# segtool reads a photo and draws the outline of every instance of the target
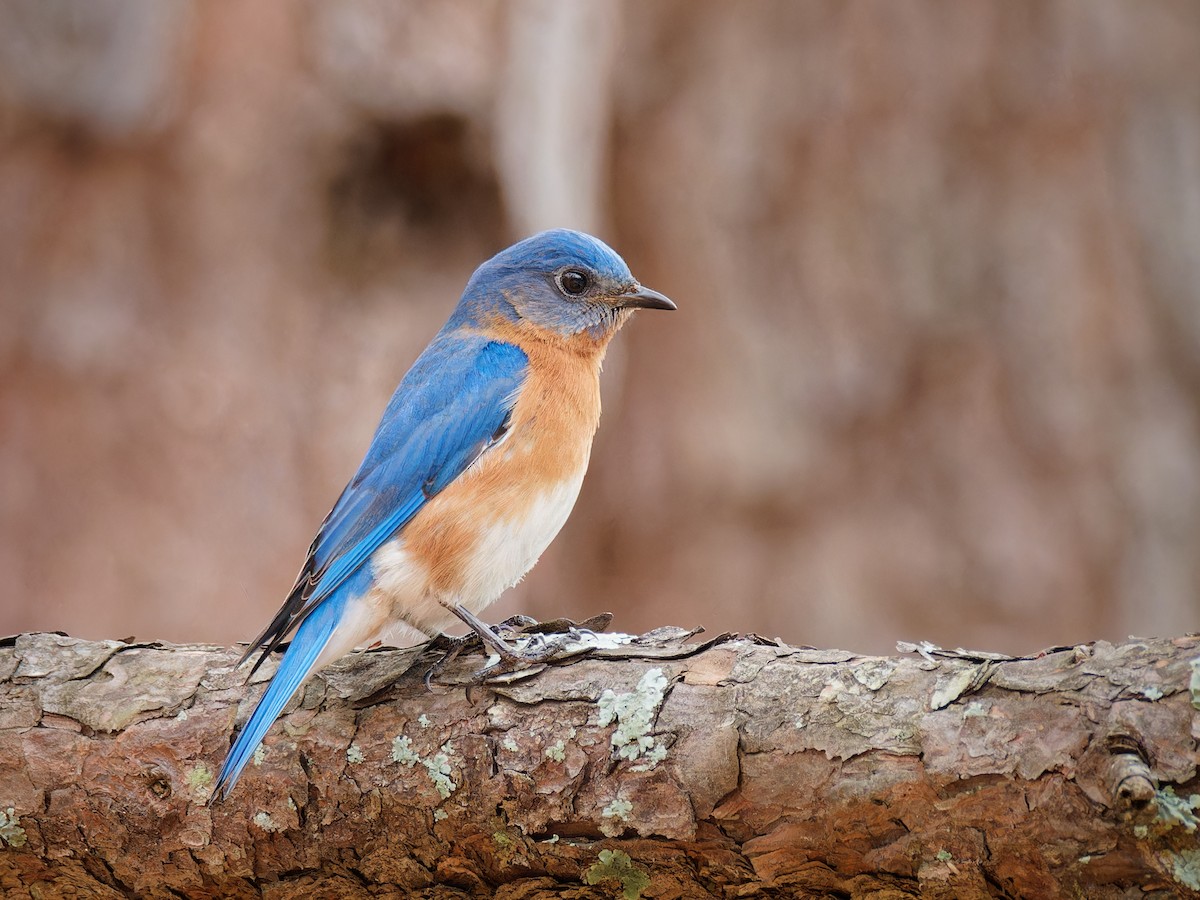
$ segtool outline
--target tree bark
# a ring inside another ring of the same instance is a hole
[[[228,800],[209,802],[215,771],[275,664],[269,661],[247,686],[235,651],[215,647],[83,641],[52,634],[23,634],[0,645],[0,892],[6,897],[595,897],[1085,897],[1200,896],[1200,850],[1197,841],[1200,638],[1061,647],[1026,659],[905,645],[890,659],[793,647],[751,636],[699,640],[681,630],[663,629],[625,644],[484,687],[424,686],[422,648],[353,654],[313,679],[285,712]],[[462,679],[481,664],[468,655],[447,676]]]

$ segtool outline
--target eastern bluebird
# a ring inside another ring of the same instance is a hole
[[[675,310],[669,298],[639,285],[620,256],[598,239],[570,230],[551,230],[515,244],[481,265],[471,277],[452,315],[400,383],[385,410],[363,462],[320,527],[295,584],[276,616],[240,660],[263,648],[255,668],[294,630],[294,635],[268,687],[225,760],[214,793],[227,796],[273,721],[309,674],[357,647],[391,640],[404,626],[434,637],[459,617],[493,646],[499,639],[475,616],[529,571],[565,522],[580,491],[601,409],[598,377],[608,342],[636,308]]]

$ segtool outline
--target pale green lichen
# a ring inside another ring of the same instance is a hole
[[[1174,853],[1168,853],[1171,862],[1173,875],[1177,881],[1192,890],[1200,891],[1200,850],[1192,849],[1187,849]]]
[[[515,752],[519,749],[519,745],[511,735],[507,735],[500,745],[509,752]]]
[[[667,747],[657,742],[645,755],[645,762],[632,767],[631,770],[635,772],[644,772],[652,769],[666,758],[667,754]]]
[[[0,841],[9,847],[19,848],[25,846],[27,839],[26,831],[19,825],[19,817],[16,813],[15,808],[10,806],[0,812]]]
[[[442,809],[438,808],[433,810],[433,817],[435,822],[443,821],[448,818],[448,813]]]
[[[393,761],[407,766],[411,769],[421,758],[412,748],[412,743],[410,738],[406,735],[399,735],[392,741],[392,750],[391,754]]]
[[[260,744],[254,751],[252,755],[252,762],[254,766],[261,766],[265,758],[266,751],[264,746]]]
[[[1168,828],[1180,826],[1190,832],[1196,831],[1200,822],[1195,814],[1195,810],[1200,809],[1200,794],[1192,794],[1186,799],[1178,796],[1173,787],[1168,785],[1156,791],[1157,808],[1157,820]]]
[[[277,832],[282,830],[283,826],[276,822],[270,814],[264,811],[260,811],[254,815],[252,820],[255,825],[264,831],[269,832]]]
[[[1133,835],[1140,840],[1146,838],[1149,833],[1149,828],[1144,824],[1138,824],[1133,827]]]
[[[438,753],[430,758],[422,761],[435,788],[442,799],[446,799],[457,789],[457,785],[450,777],[451,770],[449,756],[453,751],[452,743],[448,741],[440,748]]]
[[[599,723],[603,728],[616,720],[617,726],[612,735],[611,744],[618,757],[628,760],[646,759],[647,763],[638,770],[651,769],[666,756],[666,749],[656,741],[651,732],[655,718],[664,699],[668,682],[661,669],[651,667],[641,678],[636,689],[632,692],[617,694],[610,689],[605,690],[598,701]]]
[[[944,863],[949,862],[953,860],[953,854],[947,850],[942,849],[937,852],[936,857],[937,860]]]
[[[427,715],[423,713],[418,717],[417,721],[421,728],[429,728],[432,724]]]
[[[1156,685],[1151,685],[1140,689],[1140,692],[1145,698],[1151,701],[1156,701],[1162,698],[1164,695],[1163,691]]]
[[[623,825],[632,811],[632,803],[620,798],[616,798],[607,805],[601,812],[602,819],[613,821],[602,821],[600,825],[600,831],[609,837],[619,837],[625,830]]]
[[[449,740],[440,748],[438,753],[428,758],[421,757],[413,748],[411,739],[405,735],[399,735],[393,739],[391,756],[394,761],[411,768],[418,762],[424,766],[439,795],[446,800],[457,788],[457,784],[449,777],[451,772],[449,756],[453,751],[453,745]]]
[[[348,763],[353,764],[361,763],[365,760],[361,747],[356,743],[352,743],[347,749],[346,754]]]
[[[1078,863],[1085,865],[1091,862],[1093,856],[1089,855],[1084,855],[1078,858]]]
[[[205,763],[200,762],[185,773],[184,781],[193,794],[202,800],[207,798],[210,794],[214,780],[212,771]]]
[[[503,831],[497,831],[492,834],[493,841],[500,849],[506,849],[513,844],[513,840],[508,834]]]
[[[1191,673],[1189,687],[1191,702],[1194,708],[1200,709],[1200,657],[1191,661]]]
[[[565,757],[565,746],[564,741],[560,739],[554,744],[546,748],[544,752],[545,757],[552,760],[560,763],[564,761]]]
[[[584,882],[589,885],[595,885],[610,878],[621,882],[624,900],[638,900],[642,893],[651,883],[649,876],[642,870],[633,865],[630,857],[623,850],[601,850],[598,856],[598,862],[592,865],[584,874]]]

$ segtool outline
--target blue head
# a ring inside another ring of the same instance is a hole
[[[539,233],[508,248],[480,266],[469,281],[451,324],[480,323],[497,314],[509,319],[523,321],[564,336],[587,332],[597,340],[610,337],[635,308],[676,309],[675,304],[663,295],[638,285],[623,259],[600,240],[575,230],[557,229]]]

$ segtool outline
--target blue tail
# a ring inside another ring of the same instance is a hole
[[[340,586],[336,592],[317,607],[300,625],[266,691],[240,733],[226,758],[214,789],[213,796],[227,797],[236,784],[242,771],[277,717],[311,672],[318,658],[328,643],[341,618],[348,599],[361,593],[363,587],[357,583],[360,579],[352,578]]]

